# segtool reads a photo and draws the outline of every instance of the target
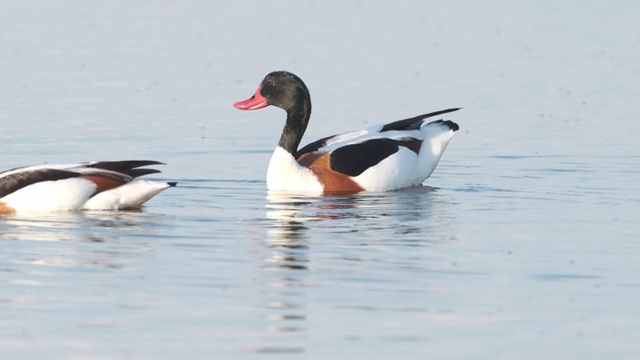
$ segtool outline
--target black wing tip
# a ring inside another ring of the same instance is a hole
[[[443,110],[437,111],[422,115],[421,116],[423,119],[435,116],[453,112],[463,109],[462,107],[457,107],[455,108],[451,108]]]
[[[443,110],[441,111],[443,112],[453,112],[463,109],[463,107],[453,107],[455,108],[451,108]]]
[[[459,125],[453,121],[447,120],[442,123],[446,124],[452,131],[457,132],[459,129]]]
[[[121,161],[107,161],[93,162],[86,165],[86,167],[110,171],[128,175],[134,178],[151,174],[159,173],[162,171],[151,168],[145,168],[146,166],[157,165],[165,165],[165,163],[153,160],[125,160]]]
[[[431,124],[436,124],[445,126],[450,130],[454,131],[455,132],[459,130],[459,125],[456,123],[450,120],[437,120],[430,123]]]
[[[168,187],[176,187],[178,183],[179,182],[168,182],[166,183],[170,186]]]
[[[381,128],[380,132],[392,130],[418,130],[426,123],[427,119],[436,116],[460,110],[463,108],[459,107],[457,108],[451,108],[420,115],[410,118],[396,121],[386,124]]]
[[[132,167],[133,168],[137,168],[146,166],[157,165],[166,165],[166,163],[158,161],[152,160],[129,160],[127,161],[123,161],[113,162],[115,163],[119,163],[126,164]]]
[[[131,169],[128,169],[118,170],[118,172],[126,174],[134,178],[135,178],[147,175],[161,173],[161,171],[156,169],[142,168],[135,168]]]
[[[165,165],[165,163],[159,161],[151,160],[122,160],[120,161],[97,161],[87,164],[87,167],[92,167],[101,168],[107,170],[128,169],[133,169],[146,166],[155,165]]]

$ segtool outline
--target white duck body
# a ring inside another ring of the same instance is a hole
[[[138,167],[162,163],[151,161],[120,161],[118,162],[98,162],[71,164],[48,164],[24,167],[10,170],[0,173],[0,214],[35,212],[47,212],[81,210],[119,210],[139,207],[146,201],[168,187],[175,186],[175,183],[135,179],[134,177],[160,172],[154,169],[138,169]]]
[[[398,151],[381,160],[376,165],[369,167],[359,175],[350,178],[366,191],[386,191],[421,185],[434,171],[447,145],[454,135],[457,128],[453,122],[436,121],[428,123],[423,123],[418,130],[389,130],[382,132],[383,125],[373,126],[365,130],[353,131],[331,137],[326,139],[326,145],[318,148],[314,153],[330,153],[344,146],[363,143],[370,140],[379,139],[389,139],[401,142],[406,139],[414,139],[422,142],[418,153],[404,146],[398,146]],[[323,185],[314,172],[307,167],[300,165],[289,152],[278,146],[272,156],[267,174],[267,186],[269,190],[283,190],[322,193],[324,189]],[[303,154],[297,154],[299,158]]]

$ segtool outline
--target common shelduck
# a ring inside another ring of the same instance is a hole
[[[354,193],[362,191],[385,191],[420,185],[432,174],[450,140],[459,127],[456,123],[446,120],[426,121],[431,117],[455,111],[460,108],[452,108],[351,132],[322,138],[298,149],[300,143],[309,121],[311,112],[311,103],[309,91],[301,79],[294,74],[284,71],[276,71],[267,75],[251,98],[233,104],[237,108],[243,110],[255,110],[271,105],[281,108],[287,112],[286,123],[269,165],[267,175],[267,186],[269,190],[323,193]]]
[[[111,161],[53,165],[49,164],[30,166],[12,169],[0,173],[0,214],[9,214],[27,212],[41,212],[83,210],[113,210],[137,208],[163,190],[176,185],[176,182],[165,182],[135,179],[140,176],[161,172],[159,170],[140,167],[163,164],[157,161],[141,160],[132,160],[128,161]]]

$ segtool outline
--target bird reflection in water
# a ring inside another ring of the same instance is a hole
[[[281,192],[269,191],[267,198],[267,253],[265,257],[266,270],[262,272],[266,278],[260,280],[266,300],[267,322],[264,344],[256,350],[260,353],[300,353],[305,351],[307,310],[308,271],[310,266],[308,230],[308,222],[356,217],[357,213],[353,211],[361,197],[357,195],[331,196],[310,196]]]
[[[108,212],[96,211],[48,213],[8,216],[0,217],[0,237],[7,240],[42,242],[57,242],[57,245],[34,245],[29,248],[29,256],[21,261],[22,255],[18,253],[13,254],[14,262],[23,262],[36,265],[45,265],[61,267],[122,268],[116,248],[107,244],[111,242],[116,242],[124,234],[129,235],[133,232],[144,232],[145,228],[154,227],[150,217],[141,210],[133,211]],[[95,243],[107,243],[106,247],[88,247],[80,244],[88,242]]]
[[[309,246],[305,238],[305,233],[308,229],[303,220],[295,217],[296,200],[283,197],[276,197],[270,193],[267,199],[267,235],[264,259],[265,263],[260,273],[262,277],[259,281],[262,296],[264,297],[262,310],[266,311],[264,333],[255,351],[259,353],[285,354],[290,353],[301,353],[305,351],[306,333],[306,317],[305,281],[309,263],[308,250]]]
[[[305,351],[307,335],[307,314],[314,312],[308,308],[309,289],[318,285],[309,280],[313,266],[313,242],[321,234],[347,236],[352,245],[363,246],[374,244],[386,246],[427,246],[444,234],[449,223],[445,202],[438,198],[435,188],[423,186],[394,192],[378,193],[363,193],[344,195],[318,196],[270,191],[267,196],[266,211],[267,232],[263,265],[257,283],[265,300],[262,310],[267,312],[263,346],[256,348],[259,353],[297,353]]]
[[[288,193],[269,191],[267,198],[267,242],[264,267],[262,273],[264,278],[259,280],[265,297],[266,323],[263,344],[255,350],[259,353],[301,353],[305,351],[307,310],[307,294],[310,260],[307,234],[309,221],[333,218],[342,209],[353,208],[351,197],[298,196]]]

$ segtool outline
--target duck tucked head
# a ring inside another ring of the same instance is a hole
[[[305,84],[298,76],[286,71],[276,71],[270,73],[263,79],[255,93],[252,97],[246,100],[235,103],[235,107],[242,110],[256,110],[271,105],[281,108],[287,112],[287,120],[279,144],[281,146],[291,154],[295,153],[308,124],[311,112],[311,105],[310,94]]]

